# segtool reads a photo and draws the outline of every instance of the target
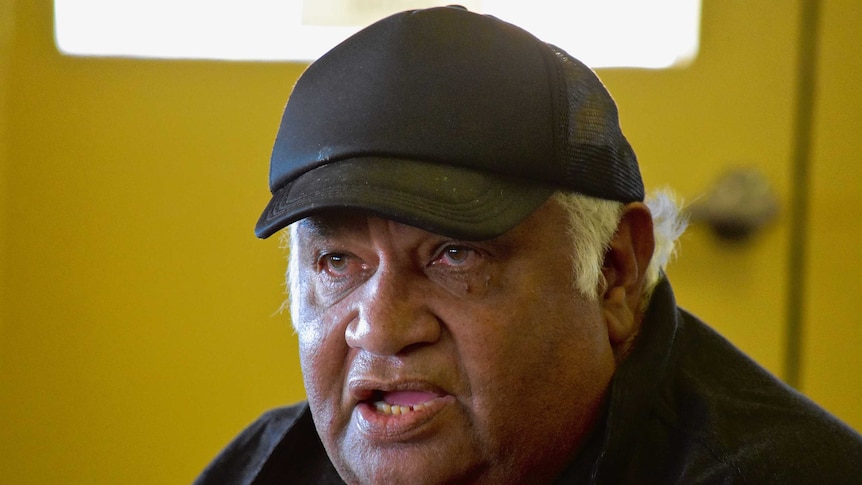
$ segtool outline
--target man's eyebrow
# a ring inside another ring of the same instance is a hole
[[[309,237],[324,238],[331,237],[339,232],[337,227],[338,226],[323,218],[314,216],[311,216],[301,220],[297,224],[297,232]]]
[[[305,233],[308,237],[323,238],[330,238],[352,232],[357,220],[356,214],[352,213],[348,214],[340,213],[323,213],[309,216],[297,222],[297,226],[298,232]]]

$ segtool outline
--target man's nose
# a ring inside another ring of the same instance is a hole
[[[422,276],[394,271],[383,271],[376,274],[368,281],[360,302],[358,316],[348,326],[345,333],[346,342],[352,347],[359,348],[377,355],[398,355],[418,346],[435,342],[440,338],[441,328],[439,320],[429,307],[427,300],[427,289],[421,285]]]

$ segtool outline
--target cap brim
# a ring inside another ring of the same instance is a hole
[[[348,208],[364,210],[381,217],[447,236],[468,240],[484,240],[496,237],[512,229],[547,200],[556,191],[553,187],[510,177],[490,174],[457,167],[415,161],[367,157],[330,163],[311,170],[276,191],[257,223],[254,233],[264,239],[294,222],[326,209]]]

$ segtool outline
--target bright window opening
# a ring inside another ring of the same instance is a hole
[[[55,35],[59,50],[67,55],[161,58],[285,61],[312,61],[356,31],[382,17],[402,10],[457,3],[473,11],[490,14],[523,27],[541,39],[559,46],[592,67],[626,67],[663,68],[688,64],[697,55],[700,19],[700,0],[468,0],[464,1],[354,0],[55,0]]]

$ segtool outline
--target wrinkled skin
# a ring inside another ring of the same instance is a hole
[[[291,239],[295,277],[292,287],[292,317],[299,337],[302,371],[316,428],[333,463],[348,483],[382,484],[461,483],[544,483],[559,475],[596,424],[616,362],[636,333],[639,285],[652,246],[632,250],[631,234],[647,231],[649,213],[640,206],[628,210],[604,265],[606,284],[595,302],[581,296],[572,288],[571,243],[564,229],[567,218],[559,206],[551,200],[513,230],[493,240],[478,242],[460,241],[358,212],[324,213],[299,222]],[[376,401],[405,405],[403,416],[377,411]]]

